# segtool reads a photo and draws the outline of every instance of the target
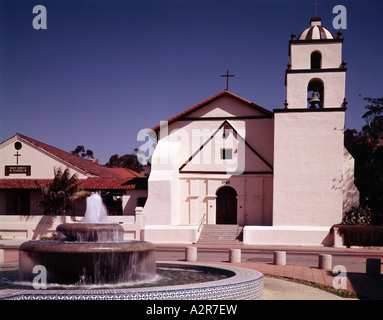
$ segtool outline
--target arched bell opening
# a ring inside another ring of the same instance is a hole
[[[323,108],[324,106],[324,84],[322,80],[320,79],[316,78],[311,80],[310,81],[307,88],[307,94],[308,108]]]

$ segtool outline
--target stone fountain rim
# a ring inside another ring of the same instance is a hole
[[[124,228],[119,224],[117,223],[85,223],[80,222],[76,223],[65,223],[61,224],[56,227],[56,231],[61,232],[82,232],[103,231],[117,231],[124,232]]]
[[[151,251],[155,250],[155,246],[152,243],[144,241],[138,241],[132,240],[112,242],[85,242],[69,241],[49,240],[45,241],[37,240],[31,240],[21,244],[19,250],[25,252],[35,252],[58,253],[84,254],[91,253],[111,253],[140,252]]]

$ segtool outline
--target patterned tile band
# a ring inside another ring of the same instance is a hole
[[[187,268],[194,267],[200,269],[218,268],[227,271],[232,272],[236,275],[221,280],[183,285],[142,288],[122,289],[77,290],[29,290],[9,289],[1,290],[1,299],[24,300],[259,300],[263,298],[263,274],[254,270],[226,265],[219,265],[194,263],[160,262],[156,266],[174,268]]]

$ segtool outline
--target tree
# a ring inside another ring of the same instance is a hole
[[[355,159],[355,183],[360,192],[360,202],[362,206],[371,208],[373,217],[373,224],[383,224],[383,98],[362,98],[369,104],[365,106],[367,112],[362,116],[366,122],[361,131],[347,129],[345,132],[345,146]]]
[[[94,158],[93,151],[88,149],[89,150],[85,150],[84,146],[78,146],[74,149],[76,150],[71,151],[72,154],[77,156],[81,156],[81,157],[86,159],[90,159]]]
[[[372,98],[367,97],[362,99],[364,100],[369,103],[369,104],[365,106],[365,109],[369,110],[361,117],[366,121],[368,127],[371,123],[371,120],[375,119],[375,117],[383,115],[383,98]]]
[[[116,154],[111,156],[109,160],[106,164],[107,167],[118,167],[127,168],[139,173],[144,169],[138,160],[136,155],[134,154],[126,154],[120,157]]]
[[[53,212],[56,214],[65,215],[67,211],[74,208],[75,201],[87,197],[90,193],[83,190],[79,182],[76,174],[71,175],[69,170],[67,167],[63,172],[61,168],[54,169],[54,178],[52,182],[47,185],[43,184],[40,184],[42,195],[41,200],[32,203],[43,208],[43,214],[48,214]]]

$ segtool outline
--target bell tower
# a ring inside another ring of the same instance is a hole
[[[345,86],[346,64],[344,60],[342,62],[342,48],[343,40],[340,31],[335,39],[331,32],[322,26],[320,17],[313,17],[310,21],[310,27],[304,30],[297,39],[293,33],[289,42],[289,51],[290,61],[287,68],[285,78],[286,92],[286,108],[291,109],[320,108],[338,108],[342,107],[345,101]]]
[[[316,16],[310,19],[310,26],[297,37],[293,33],[289,42],[289,55],[290,59],[285,75],[286,95],[285,108],[274,110],[274,173],[273,196],[273,225],[296,226],[301,228],[324,227],[329,227],[342,221],[344,191],[343,180],[344,139],[343,134],[345,119],[346,102],[345,97],[345,80],[346,70],[345,63],[342,59],[342,49],[343,39],[340,32],[336,37],[328,30],[321,25],[321,18]]]

